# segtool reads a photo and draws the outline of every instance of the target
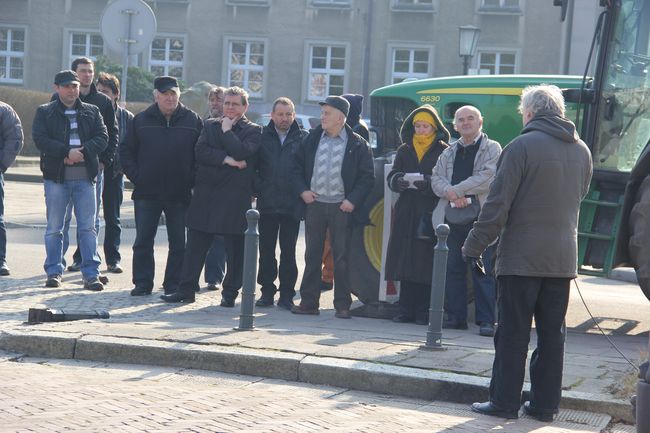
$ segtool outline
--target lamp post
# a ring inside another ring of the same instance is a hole
[[[463,59],[463,74],[466,75],[468,74],[470,60],[475,54],[480,33],[480,28],[471,25],[459,26],[459,54]]]

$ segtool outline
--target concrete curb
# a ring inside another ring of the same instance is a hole
[[[485,400],[489,384],[489,378],[339,358],[323,357],[269,350],[131,338],[79,335],[59,332],[23,331],[0,331],[0,349],[32,356],[200,369],[341,387],[350,389],[424,399],[468,403]],[[564,391],[561,404],[563,408],[602,413],[633,423],[630,403],[602,395]]]

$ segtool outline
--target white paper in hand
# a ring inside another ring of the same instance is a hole
[[[409,184],[408,188],[411,189],[416,189],[415,185],[414,187],[414,182],[416,181],[420,181],[424,180],[424,175],[420,173],[405,173],[403,179],[409,182]]]

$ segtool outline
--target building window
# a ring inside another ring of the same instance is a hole
[[[399,11],[414,11],[433,10],[433,0],[392,0],[392,9]]]
[[[391,80],[393,84],[398,83],[408,78],[415,78],[417,79],[428,78],[430,75],[429,67],[430,63],[430,54],[428,49],[393,48],[392,57],[392,65]]]
[[[226,5],[231,6],[259,6],[268,7],[270,4],[270,0],[226,0]]]
[[[237,41],[229,41],[228,86],[238,86],[247,90],[251,97],[263,98],[264,88],[265,43],[262,41]]]
[[[329,95],[340,95],[344,93],[345,85],[345,76],[346,48],[343,46],[314,45],[310,47],[309,80],[308,99],[318,101],[323,100]]]
[[[81,57],[87,57],[94,61],[96,60],[98,56],[104,54],[104,44],[102,36],[97,33],[75,32],[70,32],[70,45],[69,56],[70,60],[69,64],[71,64],[74,59]]]
[[[519,0],[482,0],[481,8],[486,9],[519,9]]]
[[[11,83],[22,84],[24,75],[25,30],[14,28],[6,28],[0,27],[0,82],[5,83]]]
[[[183,37],[157,37],[152,41],[150,56],[149,69],[155,76],[167,75],[182,79],[184,71],[184,56],[185,42]]]
[[[317,8],[333,8],[331,9],[338,8],[336,9],[348,8],[352,5],[350,0],[311,0],[312,7]]]
[[[484,71],[489,71],[489,74],[514,74],[516,69],[516,53],[490,52],[478,52],[478,67],[480,74]]]

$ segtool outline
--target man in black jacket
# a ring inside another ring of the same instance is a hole
[[[248,106],[248,93],[240,87],[230,87],[225,92],[223,117],[207,119],[196,147],[197,176],[191,202],[187,215],[188,239],[179,289],[175,294],[160,296],[166,302],[195,302],[195,292],[207,253],[213,242],[215,235],[223,235],[226,250],[227,266],[220,306],[232,308],[242,283],[243,272],[244,234],[247,224],[245,215],[250,206],[253,193],[254,163],[261,141],[261,126],[250,122],[245,116]]]
[[[111,172],[114,158],[117,150],[118,140],[118,127],[113,103],[107,96],[97,91],[94,81],[95,74],[93,61],[86,57],[78,57],[72,63],[71,68],[80,79],[79,96],[82,102],[98,106],[108,133],[108,143],[106,148],[99,156],[100,163],[96,183],[96,201],[97,207],[95,221],[95,228],[99,235],[99,211],[101,204],[104,185],[104,171]],[[70,204],[66,216],[64,232],[64,244],[63,255],[65,256],[69,242],[69,227],[72,214]],[[73,263],[68,267],[68,271],[79,271],[81,260],[80,252],[78,246],[73,255]],[[99,276],[104,283],[109,282],[107,277]]]
[[[3,174],[13,163],[17,155],[23,147],[23,131],[20,119],[11,106],[0,101],[0,276],[7,276],[11,273],[6,261],[6,229],[4,219],[4,179]]]
[[[135,209],[136,237],[133,247],[133,282],[135,286],[131,292],[132,296],[150,295],[153,289],[155,270],[153,246],[160,216],[164,211],[169,245],[163,288],[166,293],[175,293],[179,283],[185,248],[185,215],[191,196],[191,191],[194,181],[194,147],[202,129],[202,123],[199,116],[179,102],[180,91],[176,78],[168,76],[159,76],[154,81],[154,98],[156,102],[140,113],[136,114],[127,128],[127,140],[120,149],[120,160],[124,172],[134,186],[132,197]]]
[[[32,137],[41,154],[40,166],[43,173],[47,214],[47,227],[45,237],[45,244],[47,256],[44,267],[48,277],[46,287],[60,287],[63,269],[62,256],[64,219],[68,203],[72,202],[77,224],[79,243],[82,258],[81,269],[84,281],[84,288],[95,291],[103,290],[103,285],[99,280],[99,258],[96,253],[97,245],[97,234],[94,228],[96,209],[96,197],[94,183],[99,171],[99,156],[107,146],[108,136],[101,114],[96,106],[84,103],[79,98],[79,79],[75,72],[69,70],[57,73],[54,82],[57,98],[48,104],[38,107],[33,124]]]
[[[368,216],[362,213],[362,204],[372,188],[374,181],[374,167],[371,149],[366,141],[345,124],[350,105],[347,100],[339,96],[328,96],[321,104],[321,125],[310,132],[298,150],[294,167],[294,183],[300,196],[305,204],[305,236],[306,240],[305,269],[301,286],[301,304],[291,309],[294,314],[319,314],[319,302],[321,287],[321,268],[323,248],[326,232],[329,228],[334,259],[334,305],[337,318],[350,318],[351,292],[348,279],[347,253],[351,225],[355,223],[368,224]]]
[[[274,101],[269,124],[264,127],[256,168],[257,209],[260,213],[259,228],[259,268],[257,281],[261,286],[261,297],[255,304],[260,307],[269,307],[274,305],[274,297],[278,289],[275,284],[278,273],[278,263],[275,253],[279,235],[280,250],[279,277],[279,306],[290,311],[293,306],[294,289],[298,274],[295,253],[300,224],[300,215],[301,201],[295,192],[290,176],[296,152],[302,140],[309,133],[299,127],[295,119],[295,110],[293,102],[289,98],[281,97]]]

